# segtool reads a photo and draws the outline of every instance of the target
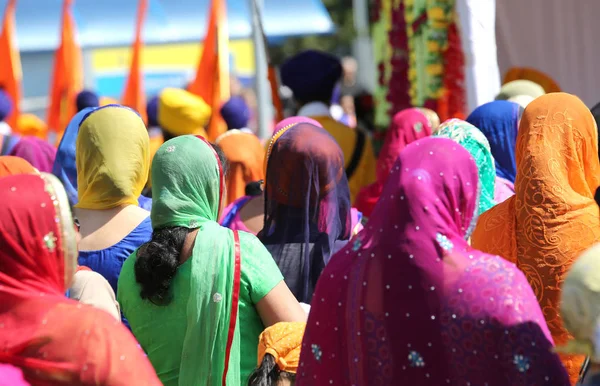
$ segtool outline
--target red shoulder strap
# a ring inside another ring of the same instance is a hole
[[[228,336],[225,355],[225,361],[222,381],[222,385],[226,386],[226,381],[229,365],[229,361],[236,325],[239,306],[239,298],[241,279],[241,257],[239,235],[237,230],[233,230],[234,246],[234,277],[232,298]]]

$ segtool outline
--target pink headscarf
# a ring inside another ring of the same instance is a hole
[[[13,148],[9,155],[16,156],[24,159],[30,163],[34,167],[41,172],[51,173],[52,171],[56,155],[56,148],[46,141],[36,137],[28,136],[30,137],[23,137]]]
[[[301,116],[293,116],[284,119],[277,124],[274,129],[273,135],[275,135],[282,129],[286,127],[294,124],[303,123],[308,123],[318,127],[323,128],[321,124],[317,121],[313,119],[307,117]]]
[[[0,364],[0,386],[29,386],[29,383],[24,379],[22,371],[18,368],[11,365],[4,364]]]
[[[478,169],[473,159],[463,147],[446,138],[425,138],[410,145],[400,154],[366,229],[334,256],[323,272],[314,294],[297,375],[297,385],[420,385],[424,386],[455,385],[542,385],[551,380],[553,385],[569,385],[569,379],[557,355],[552,352],[552,340],[536,298],[524,275],[512,264],[500,258],[472,249],[466,241],[476,221],[478,189]]]
[[[396,114],[386,135],[384,143],[379,155],[377,163],[377,180],[372,184],[362,189],[359,193],[355,201],[355,207],[369,218],[378,200],[389,175],[391,168],[401,151],[409,144],[417,140],[432,135],[432,130],[429,121],[425,115],[417,108],[411,108],[400,111]]]

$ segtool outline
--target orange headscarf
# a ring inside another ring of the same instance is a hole
[[[295,374],[298,368],[301,350],[302,339],[305,331],[306,322],[280,322],[265,329],[263,333],[259,336],[258,353],[258,365],[260,366],[266,353],[273,356],[277,365],[281,371],[287,372]]]
[[[220,146],[230,164],[229,171],[227,175],[227,200],[226,205],[245,195],[245,187],[250,182],[261,180],[265,178],[263,166],[264,162],[265,154],[264,148],[258,138],[253,134],[234,129],[226,132],[216,139],[216,144]]]
[[[600,182],[600,163],[598,157],[597,131],[594,119],[588,108],[575,96],[564,93],[551,93],[540,97],[530,104],[523,114],[517,138],[515,195],[482,215],[472,236],[472,247],[487,253],[499,255],[516,264],[525,274],[539,301],[556,345],[565,344],[569,336],[559,315],[560,287],[568,270],[577,256],[600,240],[600,222],[597,205],[594,200],[594,193]],[[563,360],[573,383],[576,381],[583,357],[564,355]]]
[[[37,174],[38,172],[29,162],[22,158],[14,156],[0,156],[0,177],[21,174]]]

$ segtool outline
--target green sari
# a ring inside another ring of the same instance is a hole
[[[190,297],[187,301],[187,326],[181,359],[179,385],[221,385],[227,365],[226,384],[231,385],[240,385],[240,341],[239,314],[235,308],[235,320],[231,321],[236,269],[234,236],[231,230],[222,227],[216,222],[222,196],[223,178],[216,153],[208,143],[194,136],[179,136],[165,143],[157,152],[152,165],[153,187],[152,225],[154,229],[172,226],[180,226],[199,229],[190,259],[191,265]],[[239,270],[236,284],[239,289]],[[242,244],[241,253],[243,259],[244,249]]]
[[[474,159],[478,168],[479,176],[479,206],[478,215],[480,215],[497,204],[494,200],[495,182],[496,177],[495,164],[488,141],[484,134],[477,128],[469,123],[458,119],[451,119],[441,124],[434,136],[446,137],[453,140],[467,149]]]

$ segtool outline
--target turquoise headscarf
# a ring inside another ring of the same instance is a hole
[[[191,259],[191,276],[190,295],[187,306],[187,326],[180,368],[179,385],[221,385],[225,367],[226,351],[230,321],[234,280],[234,243],[232,231],[219,225],[217,221],[221,194],[220,187],[222,177],[217,155],[208,143],[192,135],[184,135],[167,141],[159,148],[152,162],[153,198],[151,217],[153,229],[174,226],[181,226],[198,230]],[[227,377],[227,385],[240,385],[240,338],[238,313],[231,347]],[[240,233],[240,245],[242,260],[245,254],[251,252],[251,235]]]
[[[442,123],[433,136],[445,137],[453,140],[468,150],[475,160],[479,173],[480,190],[479,201],[479,215],[486,211],[495,205],[494,196],[496,172],[494,159],[492,155],[489,143],[485,136],[479,129],[467,122],[459,119],[452,119]]]

